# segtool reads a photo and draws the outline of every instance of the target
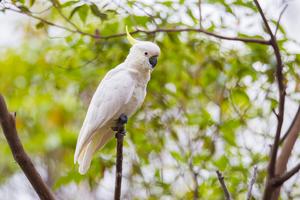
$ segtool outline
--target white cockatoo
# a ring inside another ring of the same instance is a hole
[[[115,127],[118,119],[122,114],[131,117],[142,104],[146,95],[146,90],[147,84],[150,79],[150,75],[157,62],[157,58],[160,53],[160,48],[154,43],[146,41],[139,41],[133,38],[129,33],[126,26],[127,38],[132,45],[132,46],[128,55],[124,62],[119,65],[108,72],[100,83],[91,101],[78,138],[74,158],[74,163],[79,163],[79,173],[84,174],[86,173],[90,166],[93,154],[107,143],[114,135],[112,127]]]

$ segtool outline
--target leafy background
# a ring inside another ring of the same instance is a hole
[[[229,189],[234,199],[245,199],[249,178],[256,164],[259,171],[253,194],[253,200],[261,198],[270,143],[275,129],[275,117],[271,111],[277,107],[277,90],[274,78],[275,62],[272,50],[266,45],[224,41],[199,33],[191,32],[176,33],[136,34],[137,39],[155,41],[160,47],[162,52],[148,87],[148,92],[144,105],[129,121],[125,139],[124,160],[123,199],[192,199],[197,191],[200,199],[225,199],[214,170],[222,171]],[[81,176],[72,162],[78,132],[82,124],[89,101],[99,82],[106,72],[124,60],[130,47],[124,36],[108,39],[96,39],[82,34],[74,33],[51,26],[40,20],[31,19],[19,25],[23,32],[22,42],[16,47],[1,48],[0,69],[0,91],[5,97],[10,109],[17,112],[17,126],[21,140],[49,185],[53,188],[60,199],[111,199],[113,194],[116,140],[111,140],[94,158],[90,169],[86,175]],[[98,1],[22,1],[2,2],[3,4],[26,11],[36,12],[43,18],[74,30],[74,26],[88,33],[105,36],[123,32],[126,25],[133,29],[151,30],[157,27],[171,28],[184,27],[199,27],[198,1]],[[220,0],[202,1],[202,28],[223,34],[261,38],[268,38],[260,23],[256,9],[252,2],[239,0],[226,1]],[[295,41],[288,37],[282,26],[278,31],[279,43],[284,58],[288,103],[299,103],[300,82],[299,77],[300,54],[288,51],[288,45],[297,45]],[[0,179],[1,183],[0,192],[7,198],[22,198],[19,193],[12,193],[17,183],[26,181],[13,159],[5,138],[0,134]],[[283,191],[283,199],[296,198],[299,193],[299,184],[292,179]],[[25,188],[28,200],[37,198],[29,186]],[[297,159],[299,155],[297,151],[292,159]],[[275,29],[275,17],[271,27]],[[292,106],[288,111],[293,113]],[[4,14],[11,11],[5,9]]]

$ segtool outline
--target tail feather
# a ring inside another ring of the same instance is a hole
[[[84,155],[79,157],[82,159],[78,160],[79,166],[79,173],[81,174],[85,174],[87,171],[89,169],[93,154],[93,150],[95,146],[94,142],[90,142],[87,147],[85,151],[84,152],[83,151]]]
[[[78,157],[79,169],[79,173],[81,174],[85,174],[89,168],[91,163],[92,158],[94,153],[105,145],[109,139],[111,139],[113,135],[111,130],[106,130],[106,132],[103,132],[95,134],[91,140],[86,146],[86,148],[82,148],[84,149],[79,153]]]
[[[84,142],[85,141],[83,141],[81,136],[85,134],[83,133],[87,130],[86,129],[84,124],[80,131],[76,146],[74,157],[74,163],[75,165],[78,159],[79,161],[79,157],[84,155],[82,155],[82,152],[84,152],[85,148],[87,145],[88,141],[87,140],[84,145]]]

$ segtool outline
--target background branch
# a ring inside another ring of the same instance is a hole
[[[223,190],[225,197],[226,200],[232,200],[231,196],[229,192],[225,183],[224,178],[221,172],[217,170],[217,172],[216,170],[217,176]]]
[[[253,172],[253,173],[250,180],[248,188],[247,196],[246,200],[250,200],[252,195],[252,189],[254,184],[255,184],[257,173],[257,166],[255,166]]]
[[[280,22],[283,15],[283,14],[287,8],[288,6],[288,4],[286,4],[280,13],[279,17],[277,21],[276,27],[274,35],[276,37],[278,29],[279,29]]]
[[[133,34],[132,35],[139,33],[144,33],[148,35],[152,35],[156,33],[162,32],[167,33],[190,32],[196,32],[201,33],[220,39],[234,41],[239,41],[247,43],[255,43],[265,45],[271,45],[270,41],[262,40],[264,39],[246,38],[226,36],[204,30],[200,28],[174,28],[170,29],[158,28],[151,31],[138,29],[129,33]],[[56,27],[70,32],[88,36],[97,39],[111,39],[126,36],[126,32],[109,35],[104,36],[97,34],[88,33],[78,29],[72,29],[55,23],[42,18],[35,15],[30,12],[26,12],[16,9],[8,7],[5,7],[6,10],[8,10],[22,14],[24,14],[28,16],[36,19],[48,25]]]
[[[4,99],[2,95],[0,95],[0,120],[3,131],[6,139],[9,145],[14,158],[21,168],[29,181],[38,195],[40,199],[45,200],[53,200],[55,199],[53,194],[46,184],[42,179],[40,175],[34,166],[30,158],[26,153],[20,140],[16,128],[15,119],[15,115],[9,113]]]
[[[277,178],[275,178],[272,182],[272,183],[275,187],[280,186],[286,181],[294,175],[300,170],[300,163],[298,164],[293,168],[292,169],[281,176]]]
[[[199,25],[200,29],[204,28],[202,26],[202,5],[200,4],[202,4],[201,0],[198,0],[198,4],[199,16]]]
[[[275,175],[276,160],[279,146],[280,138],[281,131],[284,118],[284,110],[285,96],[285,92],[284,79],[282,71],[283,69],[283,65],[279,48],[277,42],[276,38],[271,29],[266,18],[258,1],[254,0],[254,2],[261,16],[267,31],[270,36],[270,42],[275,54],[276,60],[277,61],[276,68],[276,75],[279,93],[279,109],[277,117],[277,125],[276,132],[273,145],[272,144],[271,157],[268,166],[268,173],[266,183],[266,185],[263,197],[264,200],[271,200],[275,189],[271,184],[272,177],[273,179]]]

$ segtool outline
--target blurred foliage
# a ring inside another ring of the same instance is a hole
[[[134,36],[140,39],[154,41],[160,46],[162,52],[148,87],[148,93],[142,109],[129,121],[125,143],[124,164],[126,169],[124,173],[124,196],[130,199],[192,199],[195,188],[195,173],[200,199],[225,199],[214,170],[219,169],[224,173],[225,180],[234,199],[245,199],[248,181],[254,165],[258,165],[259,171],[256,188],[253,194],[255,199],[260,199],[268,157],[268,145],[272,133],[269,128],[272,109],[277,107],[276,85],[274,75],[274,57],[270,47],[258,44],[243,44],[235,41],[226,46],[222,41],[198,33],[186,32],[184,33],[159,33],[152,35],[139,34]],[[24,41],[16,47],[7,48],[1,51],[0,66],[1,92],[5,97],[10,109],[17,112],[17,125],[20,137],[27,151],[36,162],[47,169],[47,176],[52,187],[59,193],[60,189],[71,183],[81,184],[84,180],[88,182],[92,190],[96,190],[98,184],[104,180],[105,174],[113,172],[115,161],[115,140],[110,141],[95,157],[87,175],[81,177],[73,163],[73,155],[78,134],[90,99],[100,81],[106,72],[123,61],[128,53],[130,46],[123,36],[107,40],[101,40],[75,33],[71,33],[48,25],[44,21],[31,20],[28,24],[24,24]],[[124,32],[125,25],[151,30],[156,27],[170,28],[199,26],[198,17],[197,1],[151,1],[147,3],[140,1],[117,2],[63,1],[19,1],[15,0],[10,3],[25,12],[47,10],[39,15],[43,18],[72,29],[76,28],[93,34],[108,35]],[[221,0],[203,1],[203,9],[211,6],[220,13],[213,18],[210,14],[204,16],[203,25],[205,29],[222,33],[231,27],[223,21],[225,17],[232,18],[234,24],[242,20],[251,21],[251,17],[257,15],[253,2],[238,0],[227,1]],[[283,48],[288,40],[282,27],[279,28],[279,40],[286,66],[285,71],[287,83],[293,85],[288,88],[288,96],[296,101],[300,88],[299,71],[300,55],[291,54]],[[3,136],[0,135],[0,173],[6,175],[0,177],[2,183],[18,170]],[[246,36],[260,38],[267,36],[256,21],[247,27],[256,30],[261,34]],[[109,188],[113,188],[115,180],[111,180]],[[245,36],[242,29],[237,35]],[[234,13],[238,8],[242,13]]]

